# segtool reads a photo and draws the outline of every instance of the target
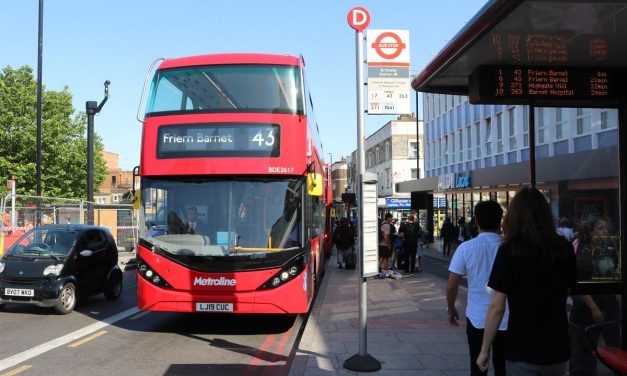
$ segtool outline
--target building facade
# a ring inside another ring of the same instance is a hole
[[[575,229],[585,226],[593,217],[604,217],[610,224],[609,236],[616,236],[619,228],[618,139],[618,115],[616,109],[562,108],[548,108],[523,106],[471,105],[465,96],[424,93],[425,149],[425,178],[401,183],[397,187],[400,192],[411,192],[412,198],[420,208],[433,210],[433,229],[436,236],[445,215],[455,220],[463,217],[466,222],[472,217],[474,205],[480,201],[491,199],[498,201],[506,212],[509,201],[520,188],[530,185],[534,173],[536,187],[544,193],[551,206],[555,218],[570,222]],[[535,126],[531,132],[530,113],[534,115]],[[532,149],[529,140],[534,140]]]
[[[378,204],[380,212],[387,211],[410,210],[410,196],[406,193],[399,193],[396,189],[396,183],[424,177],[424,143],[422,121],[417,121],[415,115],[400,115],[394,120],[388,122],[372,134],[366,138],[364,146],[365,150],[365,171],[377,174],[378,180],[378,194],[379,200]],[[353,151],[349,163],[349,186],[354,187],[356,182],[357,160],[357,151]],[[400,211],[396,217],[405,216]]]

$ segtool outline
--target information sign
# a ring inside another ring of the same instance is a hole
[[[481,66],[471,74],[469,85],[469,98],[472,104],[542,104],[556,106],[602,106],[624,95],[623,80],[617,70],[600,68],[547,67],[525,66]]]
[[[411,112],[410,105],[409,60],[409,32],[405,30],[367,30],[368,92],[368,114],[406,114]]]
[[[369,173],[365,173],[361,179],[361,183],[362,203],[363,207],[361,211],[363,222],[363,240],[360,244],[363,246],[362,255],[362,277],[376,276],[379,272],[378,253],[378,230],[377,203],[378,199],[377,194],[376,174]]]

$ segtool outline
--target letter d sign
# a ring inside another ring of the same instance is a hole
[[[367,28],[370,22],[370,17],[369,13],[365,8],[361,7],[355,7],[349,11],[348,16],[347,14],[347,19],[349,26],[358,32],[362,32],[366,28]]]

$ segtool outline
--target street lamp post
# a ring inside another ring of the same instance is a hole
[[[109,79],[104,82],[104,100],[99,104],[95,101],[86,101],[87,125],[87,194],[88,214],[87,223],[93,226],[93,207],[94,201],[93,175],[94,153],[94,115],[99,113],[109,96],[109,92],[108,88],[110,84]]]
[[[40,209],[42,190],[41,182],[42,160],[42,61],[43,39],[43,16],[44,4],[43,0],[39,0],[38,29],[38,61],[37,84],[37,88],[36,121],[37,125],[36,130],[36,197],[37,195],[36,204],[36,213],[35,224],[36,226],[41,224],[41,207]]]

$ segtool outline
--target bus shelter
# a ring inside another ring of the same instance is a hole
[[[490,170],[472,171],[461,171],[445,179],[435,176],[399,184],[397,189],[402,192],[412,192],[413,206],[423,209],[434,200],[429,194],[452,192],[459,194],[469,193],[471,199],[498,198],[492,191],[504,192],[503,202],[520,186],[533,186],[545,193],[556,218],[571,217],[575,231],[581,231],[596,216],[604,218],[609,229],[604,236],[602,247],[613,254],[605,268],[580,281],[575,294],[608,295],[617,301],[618,322],[626,322],[627,303],[623,297],[627,282],[624,271],[626,266],[627,194],[627,132],[624,128],[627,121],[627,1],[599,1],[493,0],[488,2],[412,81],[412,87],[420,92],[467,96],[471,104],[508,106],[524,105],[528,112],[525,120],[528,124],[526,158],[509,166],[503,164]],[[573,116],[578,116],[588,108],[616,108],[618,124],[615,131],[571,138],[567,144],[559,144],[559,140],[548,146],[537,142],[536,110],[547,108],[572,108]],[[615,330],[623,349],[627,348],[627,331],[625,325],[618,325]],[[454,181],[449,186],[441,187],[448,179]],[[477,191],[490,192],[482,196]]]

